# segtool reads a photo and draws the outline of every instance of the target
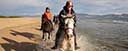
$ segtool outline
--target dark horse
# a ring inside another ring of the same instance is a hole
[[[59,23],[59,19],[58,15],[56,16],[54,16],[53,21],[53,23],[54,27],[58,25]]]
[[[52,23],[48,20],[46,21],[47,20],[43,20],[42,23],[43,24],[42,27],[43,32],[42,39],[46,40],[49,39],[50,39],[51,35],[51,33],[53,29]]]

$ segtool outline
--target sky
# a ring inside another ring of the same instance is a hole
[[[51,10],[54,15],[60,14],[58,13],[61,11],[67,0],[0,0],[0,15],[40,15],[44,12],[46,7],[50,7]],[[73,7],[76,13],[89,14],[119,14],[126,13],[127,15],[128,11],[128,5],[127,7],[128,3],[128,0],[72,0],[73,2],[74,7]]]

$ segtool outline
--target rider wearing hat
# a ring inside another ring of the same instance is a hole
[[[56,40],[55,38],[56,42],[55,40],[55,46],[51,49],[56,49],[58,44],[58,39],[60,38],[62,31],[63,33],[64,22],[64,18],[67,17],[74,17],[74,21],[75,21],[74,27],[76,27],[76,15],[73,9],[73,3],[71,1],[67,1],[65,6],[63,8],[59,14],[59,22],[60,20],[59,26],[59,30],[56,35]],[[78,47],[76,42],[76,38],[75,29],[73,29],[73,33],[75,37],[75,47],[77,48]]]
[[[49,7],[46,7],[46,9],[43,15],[42,14],[42,18],[41,29],[40,30],[44,29],[43,28],[43,24],[45,21],[49,21],[52,25],[51,18],[52,20],[52,14]],[[53,25],[52,26],[53,28]]]

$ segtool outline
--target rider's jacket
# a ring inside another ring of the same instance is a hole
[[[44,15],[45,19],[51,20],[52,18],[52,13],[50,12],[44,12]]]
[[[69,16],[67,16],[68,14],[68,10],[66,6],[65,5],[59,14],[59,19],[60,23],[59,24],[60,26],[64,26],[64,19]],[[71,11],[72,17],[75,17],[73,18],[75,22],[74,26],[76,26],[76,15],[73,9]]]

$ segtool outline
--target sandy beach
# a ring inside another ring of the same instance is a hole
[[[35,30],[39,28],[37,27],[40,27],[40,18],[0,18],[0,43],[1,47],[0,45],[0,51],[31,51],[32,47],[36,46],[37,42],[31,39],[34,39],[36,35],[40,37],[41,32],[39,30]]]
[[[38,29],[40,29],[40,25],[41,21],[40,23],[40,18],[1,18],[0,21],[1,25],[0,23],[0,34],[1,32],[0,37],[0,51],[41,51],[36,49],[41,49],[41,48],[37,46],[42,45],[46,45],[48,48],[40,50],[43,51],[41,50],[46,51],[48,50],[53,51],[58,51],[56,50],[51,50],[50,48],[54,45],[53,43],[55,42],[51,41],[53,42],[45,42],[47,43],[41,42],[41,38],[42,32]],[[55,32],[53,32],[53,33],[55,37]],[[50,43],[52,45],[47,45]]]

